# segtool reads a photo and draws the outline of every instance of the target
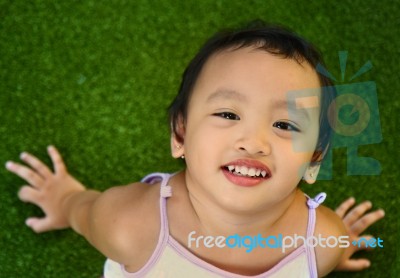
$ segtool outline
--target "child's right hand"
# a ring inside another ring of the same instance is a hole
[[[69,227],[69,223],[68,218],[64,211],[63,206],[68,198],[77,193],[84,191],[85,187],[82,184],[69,174],[63,161],[61,156],[55,147],[51,146],[47,149],[53,163],[54,169],[54,173],[41,161],[34,156],[25,152],[21,154],[21,160],[31,167],[10,161],[6,162],[6,168],[28,182],[28,185],[23,186],[18,193],[19,199],[25,202],[29,202],[38,206],[44,211],[45,215],[43,218],[31,217],[26,220],[26,225],[38,233],[51,230],[65,228]]]

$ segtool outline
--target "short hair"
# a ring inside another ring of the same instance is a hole
[[[214,35],[204,44],[196,55],[190,62],[183,74],[182,79],[178,93],[168,109],[171,129],[178,141],[183,142],[183,138],[178,129],[178,124],[182,119],[184,124],[187,117],[189,101],[194,87],[205,64],[212,55],[228,49],[239,49],[248,47],[252,47],[286,59],[293,59],[299,63],[306,62],[316,71],[321,85],[320,114],[320,128],[318,142],[312,159],[312,163],[316,163],[320,162],[330,146],[330,140],[332,132],[331,123],[333,109],[328,112],[330,105],[336,94],[331,80],[317,71],[317,67],[325,65],[321,55],[317,48],[300,36],[285,27],[278,25],[267,24],[259,20],[250,23],[243,28],[231,30],[226,30],[219,32]]]

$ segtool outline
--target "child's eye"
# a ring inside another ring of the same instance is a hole
[[[224,118],[230,120],[240,120],[240,117],[237,115],[233,113],[229,112],[223,112],[219,113],[215,113],[212,115]]]
[[[284,130],[290,131],[294,131],[299,132],[300,130],[295,126],[294,125],[287,122],[276,122],[273,124],[273,128],[274,127]]]

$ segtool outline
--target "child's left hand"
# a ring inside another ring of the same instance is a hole
[[[383,209],[376,210],[368,213],[366,212],[372,207],[372,203],[368,201],[363,202],[350,210],[350,209],[355,203],[355,198],[349,198],[340,205],[335,211],[342,219],[350,238],[349,239],[350,243],[361,238],[362,237],[367,239],[374,238],[370,235],[364,235],[360,236],[361,233],[370,226],[385,216]],[[351,244],[345,251],[338,265],[336,266],[335,271],[360,271],[370,266],[370,261],[364,258],[360,259],[351,259],[351,256],[360,250],[371,249],[364,246],[355,246]]]

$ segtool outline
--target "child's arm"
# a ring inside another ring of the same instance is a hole
[[[151,254],[157,243],[160,226],[158,203],[160,190],[156,187],[150,187],[146,184],[137,183],[126,186],[114,187],[102,193],[92,190],[87,190],[82,184],[69,174],[60,154],[54,147],[49,147],[48,151],[54,166],[54,173],[42,162],[34,156],[27,153],[22,153],[21,158],[28,166],[10,161],[6,163],[6,168],[29,183],[21,188],[18,195],[22,201],[32,203],[40,207],[46,215],[42,218],[31,217],[26,220],[26,224],[37,233],[70,227],[83,236],[97,249],[106,256],[128,267],[133,271],[142,267]],[[131,258],[135,258],[133,264]]]
[[[353,208],[355,202],[355,198],[349,198],[340,205],[336,210],[337,215],[342,219],[351,241],[360,239],[361,237],[368,238],[373,237],[369,235],[359,235],[373,224],[384,217],[384,211],[381,209],[367,213],[367,211],[371,209],[372,203],[368,201],[362,203]],[[361,250],[368,249],[363,246],[359,247],[351,244],[344,253],[339,263],[334,270],[339,271],[360,271],[370,266],[371,262],[365,258],[359,259],[351,259],[351,256],[355,253]]]

